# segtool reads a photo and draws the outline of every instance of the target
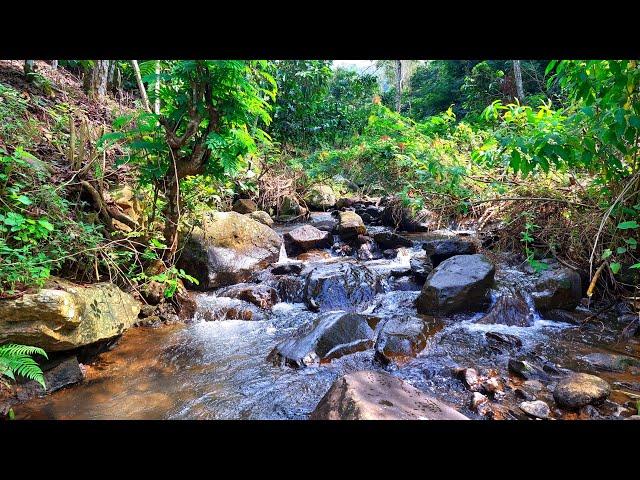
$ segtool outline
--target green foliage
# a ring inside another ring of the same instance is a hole
[[[26,378],[38,382],[45,390],[46,388],[44,376],[42,371],[32,356],[37,354],[48,358],[46,352],[40,348],[31,346],[12,344],[0,345],[0,381],[3,381],[3,377],[15,380],[15,375],[19,375]]]
[[[536,259],[535,256],[535,249],[530,245],[534,242],[533,232],[540,227],[533,223],[533,215],[529,212],[524,212],[525,220],[525,228],[521,233],[521,241],[524,245],[525,249],[526,261],[533,270],[538,273],[549,268],[547,264]]]

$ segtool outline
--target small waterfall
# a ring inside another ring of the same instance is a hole
[[[277,263],[286,263],[288,262],[288,258],[285,247],[284,243],[282,243],[279,255],[279,258]]]

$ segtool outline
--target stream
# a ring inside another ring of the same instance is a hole
[[[505,397],[492,402],[491,418],[518,419],[527,417],[517,408],[522,399],[514,393],[525,380],[514,375],[507,367],[510,358],[524,358],[545,368],[550,376],[537,396],[549,404],[553,418],[623,418],[633,414],[629,404],[638,398],[638,367],[632,366],[615,372],[584,358],[595,353],[620,354],[640,359],[639,337],[621,340],[615,317],[583,326],[546,319],[534,312],[533,325],[525,327],[473,323],[485,313],[459,314],[440,318],[417,315],[414,303],[422,288],[408,277],[393,278],[389,273],[409,266],[410,259],[426,255],[420,243],[431,237],[429,233],[403,234],[413,242],[413,247],[399,249],[397,258],[359,261],[383,277],[384,289],[364,311],[380,317],[418,317],[428,324],[428,338],[425,348],[415,357],[403,363],[383,366],[375,360],[373,349],[346,355],[326,363],[299,369],[273,364],[265,359],[276,345],[310,324],[321,314],[310,311],[303,303],[277,303],[255,321],[211,319],[209,313],[226,306],[231,301],[212,292],[194,293],[198,307],[194,320],[188,323],[129,329],[113,347],[85,366],[85,379],[82,383],[24,403],[15,409],[18,419],[306,419],[336,379],[346,373],[361,370],[384,370],[407,381],[419,389],[454,406],[463,414],[475,419],[486,418],[469,407],[470,391],[454,373],[454,369],[471,367],[497,377],[505,386]],[[608,381],[612,387],[611,398],[595,409],[578,413],[561,411],[554,405],[552,393],[554,379],[568,371],[593,373]],[[507,255],[497,255],[495,292],[525,283],[527,279],[522,267]],[[340,257],[329,249],[315,255],[303,254],[305,267],[354,261],[353,257]],[[496,342],[493,333],[519,339],[518,345]],[[275,228],[281,234],[298,225]],[[369,231],[382,231],[385,227],[370,227]],[[278,263],[291,262],[284,254]]]

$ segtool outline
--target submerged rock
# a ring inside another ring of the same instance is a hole
[[[495,271],[495,267],[487,257],[481,254],[455,256],[446,260],[433,270],[428,277],[416,302],[418,312],[426,314],[449,314],[461,311],[468,311],[483,308],[488,302],[488,292],[493,283]]]
[[[199,285],[190,285],[194,289],[207,290],[247,281],[256,270],[262,269],[277,261],[279,257],[282,240],[278,234],[270,228],[244,215],[233,212],[214,212],[204,217],[202,227],[196,227],[191,237],[186,243],[177,265],[199,281]]]
[[[556,265],[552,265],[549,269],[536,274],[534,274],[534,282],[532,294],[536,309],[542,312],[554,309],[573,310],[579,303],[582,296],[581,279],[579,274],[575,271],[565,267]]]
[[[283,235],[286,250],[288,255],[294,256],[300,253],[315,249],[329,248],[331,245],[331,234],[325,231],[322,231],[310,225],[303,225],[288,232]]]
[[[284,364],[295,368],[299,368],[326,361],[351,353],[368,349],[373,345],[374,331],[369,324],[370,319],[362,315],[339,311],[337,312],[330,312],[321,316],[316,320],[308,331],[292,339],[288,339],[276,346],[266,359],[277,365]]]
[[[533,315],[523,296],[519,293],[515,293],[513,296],[509,295],[505,295],[500,297],[493,306],[487,315],[475,323],[488,324],[501,324],[503,325],[524,327],[533,325]]]
[[[313,185],[310,189],[305,198],[307,205],[312,208],[320,210],[325,210],[335,206],[336,202],[336,197],[332,188],[327,185]]]
[[[52,277],[43,288],[33,293],[25,293],[20,298],[8,300],[0,300],[0,344],[14,343],[38,346],[48,352],[69,350],[118,336],[137,322],[141,305],[131,296],[110,283],[100,283],[84,286],[78,285],[68,281]]]
[[[436,267],[442,262],[447,259],[457,255],[469,255],[477,253],[477,245],[473,242],[469,240],[457,238],[443,238],[441,239],[432,239],[424,243],[422,247],[430,258],[434,267]]]
[[[247,215],[248,217],[265,225],[269,227],[271,227],[274,223],[272,219],[268,213],[264,211],[255,211],[248,214]]]
[[[336,228],[336,233],[344,240],[348,241],[356,239],[360,235],[366,234],[366,228],[361,217],[352,211],[342,211],[338,213],[338,224]]]
[[[390,232],[380,232],[373,235],[375,242],[379,244],[382,249],[394,249],[400,247],[409,247],[409,248],[413,246],[413,242],[410,240],[397,234]]]
[[[322,311],[339,309],[351,311],[364,310],[382,289],[380,278],[366,266],[343,262],[317,266],[307,275],[304,288],[304,301],[308,308]]]
[[[371,371],[361,371],[348,374],[336,380],[330,389],[321,400],[310,416],[311,420],[468,420],[468,418],[460,413],[452,407],[428,395],[402,380],[386,373]]]
[[[622,372],[626,371],[631,367],[640,367],[640,360],[624,355],[596,352],[583,356],[582,359],[594,367],[603,370],[615,372]]]
[[[582,373],[575,373],[559,381],[553,393],[554,399],[559,406],[570,409],[578,409],[586,405],[600,403],[608,397],[611,391],[608,383],[602,379],[596,376]]]
[[[242,214],[248,214],[257,211],[257,205],[253,200],[249,199],[239,199],[234,202],[232,207],[232,211]]]
[[[427,322],[415,317],[409,317],[407,318],[393,318],[385,322],[380,331],[375,343],[375,358],[385,365],[393,361],[398,362],[403,362],[414,357],[426,347],[429,329]]]
[[[251,303],[263,309],[270,309],[274,304],[279,302],[279,298],[276,289],[264,284],[254,284],[242,283],[223,288],[215,293],[219,296],[240,299]]]

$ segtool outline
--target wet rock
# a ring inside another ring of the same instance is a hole
[[[356,257],[358,260],[362,260],[366,261],[371,260],[375,260],[383,258],[383,254],[375,242],[371,238],[360,235],[358,238],[364,240],[356,250]]]
[[[466,420],[469,419],[450,406],[426,394],[400,379],[386,373],[371,371],[360,371],[348,374],[336,380],[330,389],[321,400],[310,416],[311,420]]]
[[[429,257],[430,257],[434,267],[436,267],[442,262],[447,259],[457,255],[470,255],[477,252],[477,247],[475,243],[469,240],[457,238],[443,238],[441,239],[433,239],[426,242],[421,246]]]
[[[436,267],[428,277],[416,302],[418,312],[426,314],[449,314],[462,311],[471,311],[482,308],[488,303],[488,292],[494,281],[495,268],[489,259],[480,253],[472,255],[461,255],[449,258]]]
[[[387,249],[403,247],[407,247],[409,248],[413,246],[413,242],[410,240],[397,234],[390,232],[380,232],[375,234],[374,234],[373,238],[383,249]]]
[[[570,311],[558,309],[552,309],[544,312],[544,318],[550,320],[578,325],[582,324],[592,313],[585,311]]]
[[[485,336],[490,343],[495,343],[511,347],[519,348],[523,346],[522,340],[518,337],[514,335],[501,333],[502,332],[486,332]]]
[[[257,211],[257,205],[253,200],[249,199],[239,199],[234,202],[232,207],[232,211],[242,214],[248,214]]]
[[[383,209],[381,216],[381,220],[383,224],[397,229],[409,232],[425,232],[431,230],[437,219],[437,214],[427,209],[423,209],[415,213],[410,208],[402,206],[400,198],[394,197],[381,200],[381,205]]]
[[[302,263],[285,263],[287,264],[278,265],[270,271],[275,275],[286,275],[291,274],[295,275],[300,274],[304,267]]]
[[[79,285],[52,276],[43,288],[31,293],[25,293],[20,298],[0,300],[0,344],[13,343],[37,346],[48,352],[69,350],[118,336],[137,322],[141,305],[131,296],[110,283],[100,283],[84,286]]]
[[[492,413],[489,403],[488,398],[484,395],[478,392],[474,392],[471,397],[470,403],[469,405],[471,410],[483,416],[490,416]]]
[[[490,377],[482,382],[481,387],[483,392],[486,394],[494,395],[500,392],[503,392],[504,388],[502,384],[497,377]]]
[[[366,224],[378,225],[381,224],[381,219],[383,211],[381,207],[371,205],[368,206],[360,213],[361,217]]]
[[[528,401],[522,402],[519,406],[522,411],[531,416],[537,418],[545,419],[549,418],[551,412],[549,406],[545,402],[538,400],[534,401]]]
[[[610,394],[610,388],[608,383],[597,376],[581,373],[575,373],[559,381],[553,393],[554,399],[559,406],[570,409],[578,409],[589,404],[598,404],[605,400]]]
[[[282,241],[279,235],[269,227],[236,212],[214,212],[204,217],[202,227],[196,227],[186,244],[177,265],[199,281],[199,285],[191,285],[193,289],[206,290],[247,281],[255,271],[265,268],[278,260]]]
[[[522,384],[523,388],[524,388],[535,393],[542,391],[544,388],[544,386],[540,381],[536,380],[527,380]]]
[[[352,211],[345,211],[341,212],[338,212],[338,225],[336,228],[336,232],[342,239],[347,241],[356,239],[358,235],[362,235],[366,234],[366,228],[360,216]]]
[[[21,401],[25,401],[32,398],[49,394],[71,385],[81,382],[84,378],[84,375],[76,356],[66,359],[49,369],[43,372],[45,380],[46,390],[43,390],[40,385],[33,381],[28,382],[19,386],[17,390],[17,398]]]
[[[304,293],[305,279],[298,276],[282,275],[277,277],[276,277],[274,289],[275,287],[281,301],[291,303],[302,303],[304,300]]]
[[[279,302],[279,298],[276,289],[264,284],[248,284],[238,284],[223,288],[215,293],[219,296],[240,299],[251,303],[263,309],[270,309],[274,304]]]
[[[289,196],[284,196],[278,213],[280,217],[296,217],[307,213],[306,209],[300,205],[296,198]]]
[[[565,267],[556,265],[552,265],[548,270],[533,275],[534,280],[532,295],[537,310],[544,312],[554,309],[573,310],[579,303],[582,296],[581,279],[579,274],[575,271]]]
[[[428,330],[428,326],[423,320],[413,317],[406,318],[394,318],[385,322],[380,331],[375,343],[375,358],[385,366],[393,361],[400,363],[414,357],[426,347]]]
[[[461,379],[467,388],[473,391],[477,391],[479,389],[479,385],[480,379],[477,370],[473,368],[463,368],[456,372],[458,378]]]
[[[267,212],[263,211],[255,211],[248,214],[247,215],[248,217],[269,227],[272,227],[273,223],[274,223],[273,220]]]
[[[488,314],[476,322],[483,324],[497,324],[524,327],[533,325],[533,315],[523,296],[519,293],[501,296],[491,308]]]
[[[429,258],[410,258],[410,268],[416,280],[421,283],[424,283],[429,275],[433,270],[433,266]]]
[[[508,359],[508,367],[509,371],[518,375],[528,380],[529,379],[539,378],[544,379],[548,379],[549,375],[540,368],[526,361],[512,358]]]
[[[329,213],[314,213],[311,217],[310,224],[314,227],[320,230],[325,231],[330,233],[334,231],[338,224],[338,219],[337,219]]]
[[[332,188],[327,185],[313,185],[310,189],[305,198],[307,205],[313,209],[324,210],[335,206],[336,202],[335,194]]]
[[[382,251],[383,255],[383,256],[388,259],[392,259],[397,257],[398,255],[398,251],[395,249],[387,249]]]
[[[277,345],[269,355],[267,359],[277,365],[283,364],[295,368],[300,368],[359,351],[373,347],[374,331],[369,324],[369,319],[362,315],[339,311],[337,312],[330,312],[319,317],[313,324],[309,330],[291,339],[286,340]]]
[[[535,395],[534,395],[525,389],[521,388],[515,388],[514,391],[515,396],[529,402],[536,400],[536,399]]]
[[[581,358],[592,366],[598,369],[615,372],[622,372],[626,371],[631,367],[640,367],[640,360],[625,355],[604,353],[597,352],[586,355]]]
[[[198,304],[198,315],[202,320],[209,321],[244,320],[245,321],[260,321],[265,319],[263,310],[251,303],[243,300],[225,297],[216,297],[210,298],[206,296],[199,296],[197,300]]]
[[[343,262],[334,264],[321,265],[315,268],[307,275],[304,290],[304,301],[308,308],[322,311],[338,309],[352,311],[359,309],[365,309],[382,289],[382,285],[378,276],[366,266]]]
[[[288,255],[292,256],[314,249],[330,248],[331,244],[331,234],[325,231],[322,231],[310,225],[303,225],[288,232],[283,235],[286,250]]]

